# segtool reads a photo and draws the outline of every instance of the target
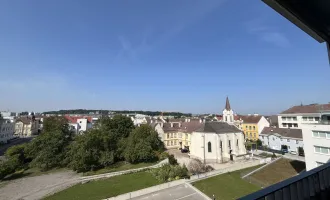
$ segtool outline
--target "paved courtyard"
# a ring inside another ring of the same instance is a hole
[[[207,200],[207,199],[191,188],[187,185],[186,184],[182,184],[177,186],[166,189],[156,192],[138,197],[134,198],[131,199],[135,200]]]

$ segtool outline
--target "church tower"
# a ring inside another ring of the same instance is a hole
[[[225,109],[223,111],[223,119],[221,119],[225,122],[230,123],[234,123],[234,113],[230,106],[230,104],[228,96],[227,95]]]

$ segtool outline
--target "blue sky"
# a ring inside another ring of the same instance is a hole
[[[197,0],[129,0],[112,1],[102,0],[93,1],[85,0],[65,0],[47,1],[37,0],[23,1],[1,0],[0,5],[0,69],[1,73],[0,86],[0,110],[25,111],[40,111],[79,108],[102,109],[128,109],[174,111],[198,113],[221,113],[228,95],[235,112],[243,114],[253,113],[274,114],[301,103],[325,103],[330,101],[330,94],[326,88],[330,85],[330,71],[325,44],[320,44],[274,11],[259,0],[209,0],[205,1]]]

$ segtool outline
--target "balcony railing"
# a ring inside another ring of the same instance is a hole
[[[285,199],[292,200],[326,200],[330,199],[330,162],[306,172],[301,173],[301,174],[281,182],[270,186],[266,188],[256,192],[240,198],[237,200],[287,200]]]

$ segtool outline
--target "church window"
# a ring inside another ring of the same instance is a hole
[[[237,146],[239,146],[238,142],[238,138],[237,141]]]
[[[226,123],[228,121],[227,117],[226,115],[225,119]]]
[[[232,141],[228,140],[229,144],[229,149],[231,149],[231,142]]]
[[[222,141],[220,141],[220,147],[222,150]]]
[[[211,147],[211,142],[208,142],[208,152],[212,152]]]

